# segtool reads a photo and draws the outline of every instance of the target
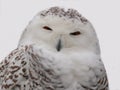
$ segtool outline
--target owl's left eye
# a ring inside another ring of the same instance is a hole
[[[79,31],[74,32],[70,33],[70,35],[75,35],[73,36],[79,35],[82,33]]]
[[[52,29],[51,28],[47,26],[43,26],[43,29],[46,30],[52,31]]]

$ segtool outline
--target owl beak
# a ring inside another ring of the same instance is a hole
[[[62,47],[61,40],[59,38],[59,40],[56,47],[57,51],[60,51]]]

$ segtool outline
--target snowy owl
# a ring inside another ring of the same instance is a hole
[[[109,90],[108,86],[108,82],[105,68],[101,60],[99,45],[99,43],[95,32],[90,22],[75,10],[73,9],[65,9],[58,7],[52,7],[49,9],[47,9],[40,12],[32,19],[24,31],[19,42],[17,49],[13,50],[0,64],[0,90]]]

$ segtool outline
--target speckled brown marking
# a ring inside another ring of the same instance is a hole
[[[13,79],[13,76],[11,75],[8,77],[11,79]]]
[[[5,58],[5,64],[8,65],[9,63]]]
[[[28,46],[25,46],[25,51],[29,50],[28,49]]]
[[[27,62],[25,61],[21,61],[21,63],[23,66],[27,64]]]
[[[12,63],[15,64],[15,62]]]
[[[29,72],[31,79],[37,80],[37,78],[33,77],[32,73],[29,69]]]
[[[1,87],[7,89],[13,84],[6,85],[8,84],[6,84]]]
[[[15,74],[14,77],[17,78],[18,78],[18,75]]]
[[[82,17],[80,18],[82,23],[87,23],[88,21],[86,18]]]
[[[24,68],[21,70],[25,73],[26,72],[26,68]]]
[[[14,69],[14,70],[10,72],[13,73],[14,73],[20,69],[22,67],[16,66],[11,66],[10,68]]]
[[[12,79],[15,84],[17,81],[18,80]]]
[[[17,69],[21,67],[16,66],[12,66],[10,68],[12,69],[16,69],[17,67]]]
[[[37,57],[33,54],[31,52],[31,55],[33,59],[33,60],[37,60]]]
[[[15,60],[18,60],[19,58],[19,56],[15,57]]]
[[[86,18],[82,17],[82,16],[78,11],[73,9],[68,9],[66,12],[63,8],[57,7],[53,7],[47,10],[41,11],[39,14],[40,16],[45,17],[50,15],[62,17],[66,17],[66,19],[78,20],[79,21],[84,24],[88,23],[88,20]],[[73,22],[74,22],[74,21],[73,20]]]

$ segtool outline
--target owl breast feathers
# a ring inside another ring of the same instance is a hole
[[[44,56],[42,51],[38,52],[36,49],[31,46],[21,46],[10,53],[0,64],[0,86],[1,84],[0,90],[67,90],[67,88],[71,88],[71,86],[67,87],[64,84],[64,80],[61,79],[61,76],[56,73],[56,70],[57,68],[54,67],[54,60],[49,60],[49,58],[45,57]],[[97,83],[96,81],[96,86],[94,86],[88,87],[79,83],[78,83],[79,85],[73,88],[76,88],[76,90],[108,90],[108,85],[106,76],[104,74],[104,77],[98,78]],[[91,89],[94,87],[96,89]],[[70,89],[68,90],[72,90],[74,89]],[[81,87],[83,89],[80,89]],[[59,68],[57,69],[59,70]],[[79,89],[77,89],[78,87]]]

